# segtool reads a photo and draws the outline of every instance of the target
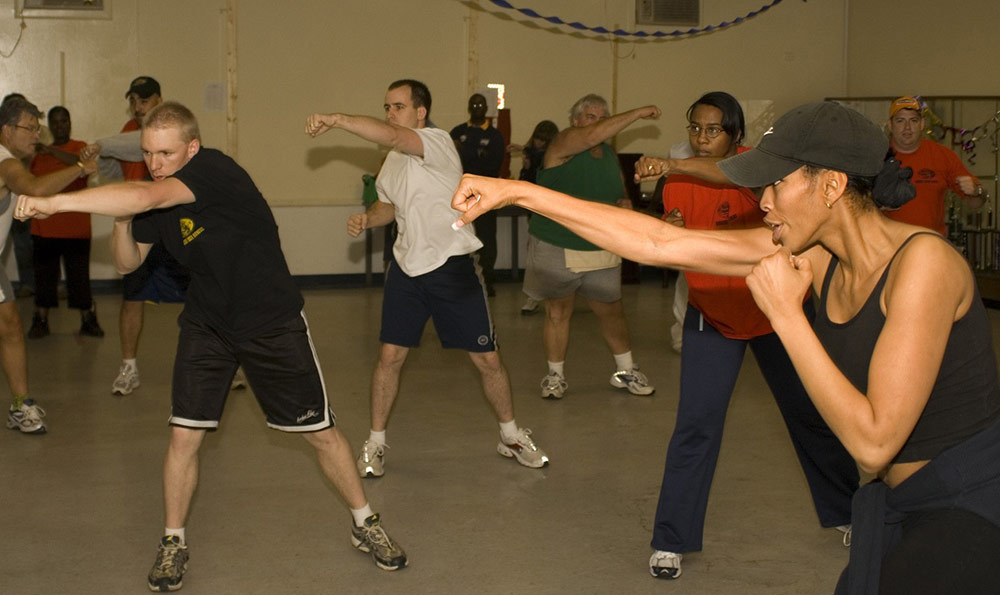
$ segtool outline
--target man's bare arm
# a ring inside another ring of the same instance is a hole
[[[29,171],[19,159],[9,158],[0,162],[0,177],[8,189],[16,194],[28,194],[36,196],[49,196],[60,191],[78,178],[97,171],[97,164],[92,160],[75,165],[41,176],[36,176]]]
[[[19,197],[14,217],[23,220],[34,217],[43,218],[59,212],[80,212],[120,217],[129,216],[159,208],[166,208],[195,201],[195,197],[188,187],[175,177],[155,182],[125,182],[69,193],[57,194],[48,198],[25,195]]]
[[[306,133],[314,137],[318,136],[329,130],[336,128],[342,129],[366,140],[372,142],[395,149],[407,154],[423,157],[423,143],[418,134],[412,129],[376,119],[368,116],[352,115],[337,113],[323,114],[315,113],[307,118]]]
[[[608,140],[633,123],[640,119],[654,119],[660,117],[660,110],[656,106],[650,105],[614,115],[589,125],[580,127],[572,126],[561,131],[552,141],[545,154],[543,166],[548,168],[563,164],[576,154],[590,149]]]

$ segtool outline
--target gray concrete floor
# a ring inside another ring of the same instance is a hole
[[[666,448],[676,412],[679,356],[669,348],[671,290],[648,281],[624,288],[634,355],[658,389],[653,397],[634,397],[608,386],[613,363],[590,312],[581,304],[574,319],[567,373],[571,388],[563,401],[540,400],[537,385],[546,370],[541,348],[541,316],[520,316],[520,284],[501,283],[491,304],[514,389],[518,423],[530,428],[553,462],[548,468],[532,471],[496,454],[497,426],[483,399],[474,368],[464,353],[441,349],[430,324],[422,347],[411,352],[388,436],[387,474],[364,483],[372,504],[410,556],[410,567],[394,574],[381,571],[349,545],[349,513],[323,479],[305,441],[268,429],[250,391],[232,392],[220,430],[207,438],[201,458],[201,480],[187,529],[191,558],[184,594],[455,593],[669,593],[676,595],[711,593],[772,594],[830,593],[849,554],[835,530],[819,528],[804,480],[776,408],[751,356],[747,358],[730,410],[727,431],[708,510],[704,551],[685,557],[683,577],[675,581],[655,580],[646,571],[651,527]],[[108,335],[102,339],[78,338],[78,314],[63,309],[52,312],[52,336],[28,343],[32,393],[48,411],[49,434],[29,437],[12,431],[0,433],[0,501],[6,515],[0,547],[0,591],[6,595],[142,593],[162,526],[161,464],[166,445],[170,379],[179,306],[148,306],[140,354],[142,387],[126,398],[109,395],[119,360],[116,296],[98,296],[99,318]],[[338,422],[356,450],[367,437],[369,378],[376,354],[381,291],[372,289],[306,291],[306,309]],[[20,300],[21,317],[30,321],[31,300]]]

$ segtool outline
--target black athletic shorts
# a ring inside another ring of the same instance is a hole
[[[335,418],[328,401],[324,383],[304,313],[251,339],[234,342],[196,319],[182,315],[179,320],[180,330],[174,372],[170,424],[188,428],[213,430],[218,427],[232,380],[238,367],[242,366],[249,385],[265,414],[268,427],[289,432],[307,432],[323,430],[334,425]]]
[[[481,275],[475,257],[469,255],[453,256],[436,269],[422,275],[411,277],[402,272],[396,262],[390,262],[386,276],[382,313],[381,342],[404,347],[418,347],[428,317],[432,319],[442,347],[461,349],[472,352],[488,352],[497,350],[493,324]]]

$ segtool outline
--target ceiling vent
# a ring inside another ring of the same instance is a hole
[[[636,0],[636,25],[700,26],[700,0]]]
[[[65,18],[110,18],[110,0],[16,0],[16,15],[20,17]]]

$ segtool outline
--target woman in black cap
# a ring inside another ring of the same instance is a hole
[[[850,562],[838,584],[837,593],[1000,593],[1000,389],[990,327],[972,272],[962,257],[936,233],[884,218],[879,209],[896,208],[913,196],[910,173],[887,156],[888,142],[878,127],[853,110],[831,101],[799,106],[777,120],[755,149],[719,162],[718,168],[735,184],[762,189],[761,205],[767,227],[738,231],[696,231],[679,228],[644,215],[584,201],[534,186],[465,176],[452,205],[464,213],[457,225],[470,221],[485,210],[513,203],[551,218],[599,246],[641,263],[723,275],[744,276],[760,308],[769,316],[815,406],[863,470],[878,476],[855,494],[852,515],[854,530]],[[817,318],[811,326],[800,305],[810,287],[816,296]],[[653,170],[658,164],[644,158],[636,167]]]

